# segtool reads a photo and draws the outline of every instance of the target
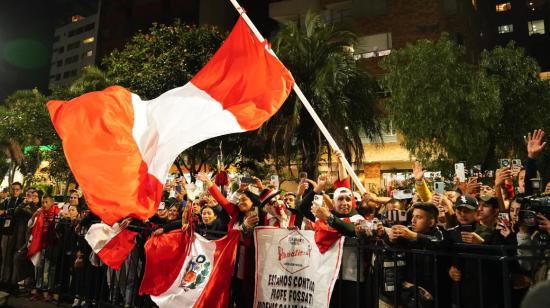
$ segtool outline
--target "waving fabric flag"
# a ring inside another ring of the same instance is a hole
[[[200,72],[186,85],[173,89],[150,101],[142,101],[138,96],[119,86],[110,87],[102,91],[89,93],[69,101],[49,101],[48,107],[53,124],[62,140],[65,154],[72,171],[81,187],[90,209],[110,226],[128,216],[142,220],[153,216],[161,199],[164,181],[173,162],[182,151],[204,140],[221,135],[257,129],[279,109],[291,91],[294,81],[289,71],[268,51],[266,42],[259,42],[241,18],[219,50]]]
[[[140,288],[140,294],[151,294],[151,298],[160,308],[193,307],[200,307],[219,308],[228,307],[230,300],[231,279],[236,259],[236,252],[240,236],[240,232],[229,232],[227,236],[215,241],[208,240],[196,233],[187,232],[178,230],[159,236],[152,237],[145,243],[146,263],[145,273]]]
[[[41,209],[40,213],[34,218],[32,227],[27,245],[28,250],[27,255],[35,267],[38,266],[42,256],[41,251],[52,244],[51,239],[50,232],[54,232],[54,225],[55,219],[59,214],[60,210],[58,206],[54,204],[48,210]]]
[[[118,223],[115,223],[112,227],[103,223],[97,223],[92,225],[91,225],[85,237],[91,248],[106,265],[116,270],[120,269],[125,260],[135,245],[135,238],[138,233],[125,228],[124,229],[120,228]]]

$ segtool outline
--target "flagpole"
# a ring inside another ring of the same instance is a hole
[[[296,82],[294,84],[293,89],[301,101],[304,106],[311,116],[334,151],[341,151],[336,142],[331,135],[299,87]],[[264,42],[264,38],[247,15],[243,8],[239,4],[236,0],[230,0],[233,5],[252,31],[256,36],[260,42]],[[341,161],[350,176],[355,184],[359,189],[362,194],[366,193],[366,190],[357,176],[352,167],[344,155],[341,156]],[[267,50],[276,57],[275,53],[270,49]]]

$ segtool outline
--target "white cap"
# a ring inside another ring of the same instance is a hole
[[[351,197],[353,196],[352,191],[349,189],[345,187],[340,187],[336,189],[333,194],[333,200],[335,201],[342,195],[347,195]]]

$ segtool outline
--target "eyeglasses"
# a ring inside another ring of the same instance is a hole
[[[70,199],[78,199],[78,197],[70,197]]]

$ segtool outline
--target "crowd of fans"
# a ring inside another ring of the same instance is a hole
[[[222,238],[229,228],[240,230],[242,234],[233,286],[233,298],[237,307],[252,307],[254,278],[254,246],[251,232],[259,225],[294,229],[336,232],[358,242],[364,249],[345,247],[341,273],[330,306],[337,307],[344,303],[349,307],[360,306],[397,302],[404,307],[504,307],[504,300],[518,306],[526,292],[537,283],[550,278],[550,209],[549,198],[533,184],[537,174],[536,158],[545,147],[543,131],[538,130],[527,136],[527,158],[519,168],[503,166],[496,171],[491,183],[481,183],[476,175],[465,180],[457,177],[444,188],[434,183],[445,183],[444,179],[425,179],[425,171],[419,161],[413,165],[414,189],[411,196],[380,196],[370,191],[362,195],[351,190],[349,178],[343,165],[339,164],[337,180],[332,181],[328,175],[320,175],[316,181],[300,176],[297,191],[283,192],[255,177],[241,180],[236,190],[231,192],[229,186],[220,186],[203,172],[197,176],[206,190],[193,198],[185,190],[185,179],[181,177],[165,186],[166,195],[156,214],[145,222],[127,218],[120,222],[121,228],[129,228],[139,233],[135,247],[120,270],[108,269],[94,253],[83,237],[89,227],[101,220],[88,210],[78,191],[72,189],[68,202],[58,207],[53,198],[32,187],[24,190],[20,183],[14,183],[0,195],[1,235],[0,285],[11,293],[29,290],[31,299],[40,301],[71,300],[74,307],[90,307],[104,300],[125,307],[153,305],[147,298],[136,296],[144,268],[143,245],[148,238],[192,225],[197,233],[211,240]],[[28,242],[37,232],[42,232],[41,255],[36,267],[28,258]],[[181,215],[186,209],[193,210],[192,220]],[[38,220],[43,221],[41,231],[34,228]],[[511,257],[503,262],[496,257]],[[337,159],[341,160],[341,153],[336,152]]]

